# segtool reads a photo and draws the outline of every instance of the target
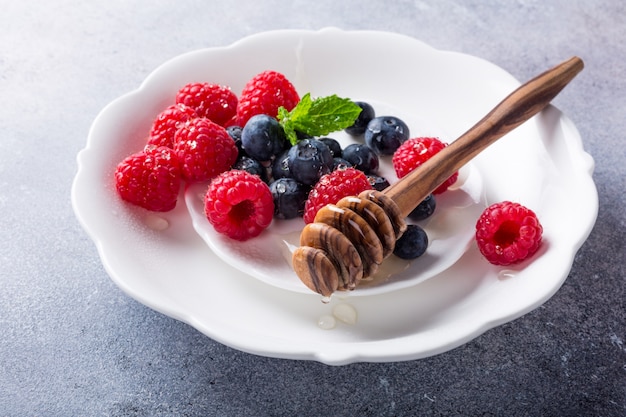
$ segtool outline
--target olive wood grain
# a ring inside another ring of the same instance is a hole
[[[460,137],[409,174],[382,192],[396,203],[403,216],[407,216],[417,205],[450,176],[483,150],[500,138],[541,111],[584,67],[583,61],[578,57],[572,57],[523,84],[504,99],[482,119]]]

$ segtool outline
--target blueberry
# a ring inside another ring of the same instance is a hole
[[[237,125],[231,125],[226,128],[226,130],[229,135],[234,141],[241,140],[241,137],[242,127]]]
[[[288,165],[288,156],[289,150],[287,149],[277,156],[272,163],[271,170],[272,176],[274,180],[282,178],[290,177],[290,173]]]
[[[281,219],[289,219],[302,217],[304,211],[304,207],[308,196],[309,188],[291,178],[282,178],[275,181],[270,184],[270,190],[272,194],[274,202],[274,217]]]
[[[429,194],[409,215],[409,218],[416,221],[423,220],[429,217],[434,213],[436,206],[436,200],[433,194]]]
[[[333,166],[332,170],[334,171],[338,169],[352,167],[352,164],[348,161],[342,158],[335,157],[334,159],[333,157]]]
[[[285,143],[287,142],[285,133],[282,127],[275,118],[267,115],[260,114],[251,117],[243,128],[241,133],[242,147],[248,155],[260,161],[268,161],[274,156],[280,153],[285,147]]]
[[[234,169],[246,171],[250,173],[258,176],[265,182],[267,182],[267,170],[259,161],[248,156],[243,156],[238,158],[232,168]]]
[[[378,171],[379,165],[379,159],[375,152],[367,145],[359,144],[351,144],[344,148],[342,158],[351,163],[353,167],[362,171],[366,174],[374,174]]]
[[[242,127],[234,125],[235,126],[230,126],[226,128],[226,130],[230,137],[232,138],[235,143],[238,150],[238,156],[241,157],[246,155],[245,151],[243,150],[241,138]]]
[[[355,121],[353,125],[345,129],[346,133],[347,133],[353,136],[358,136],[364,134],[365,131],[368,124],[375,116],[375,112],[373,107],[369,104],[365,102],[355,101],[354,103],[358,105],[362,109],[359,115]]]
[[[324,175],[332,171],[333,163],[333,158],[330,150],[327,145],[317,139],[304,139],[291,147],[288,153],[287,163],[289,172],[292,178],[306,185],[314,185]]]
[[[368,180],[374,189],[378,191],[382,191],[388,187],[390,186],[390,184],[386,178],[376,175],[368,175]]]
[[[303,132],[301,131],[296,130],[295,132],[298,140],[308,139],[312,139],[315,137],[311,135]]]
[[[400,258],[409,260],[417,258],[424,254],[428,246],[428,237],[425,231],[420,226],[411,224],[407,226],[407,229],[397,241],[393,254]]]
[[[377,154],[384,155],[391,155],[397,150],[400,145],[408,139],[410,134],[409,129],[405,122],[398,118],[393,116],[382,116],[373,118],[368,124],[364,135],[365,143],[373,149]]]
[[[336,140],[332,138],[324,137],[325,138],[320,138],[319,140],[326,144],[329,148],[333,157],[336,158],[340,158],[342,155],[342,149],[340,143]]]

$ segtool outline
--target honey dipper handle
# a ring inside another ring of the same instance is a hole
[[[502,101],[481,120],[456,140],[419,167],[384,191],[398,206],[403,216],[407,216],[419,203],[450,176],[488,146],[542,110],[584,67],[583,61],[577,57],[573,57],[530,80],[518,88]]]

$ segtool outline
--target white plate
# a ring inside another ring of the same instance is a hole
[[[505,270],[486,263],[472,244],[456,264],[421,284],[388,293],[343,299],[336,297],[328,304],[322,304],[318,295],[288,291],[265,284],[222,261],[195,231],[183,198],[173,212],[154,215],[120,202],[114,189],[112,173],[118,161],[142,147],[152,120],[171,100],[176,90],[189,81],[210,81],[229,85],[237,92],[251,76],[266,69],[280,70],[302,91],[316,91],[318,95],[335,94],[353,98],[368,97],[419,116],[431,126],[444,126],[447,137],[458,137],[519,84],[511,75],[489,62],[463,54],[439,51],[414,39],[395,34],[376,32],[349,32],[329,28],[321,31],[280,31],[258,34],[226,47],[194,51],[175,58],[155,70],[138,89],[115,100],[98,115],[89,134],[86,147],[78,155],[78,171],[72,189],[72,201],[78,219],[98,247],[102,262],[115,283],[131,296],[154,309],[189,324],[210,337],[236,349],[265,356],[314,360],[335,365],[361,361],[398,361],[425,357],[457,347],[488,329],[511,320],[541,305],[557,291],[568,275],[575,254],[588,235],[597,216],[597,193],[592,179],[593,159],[585,152],[574,124],[552,105],[478,156],[472,164],[481,175],[485,204],[508,199],[518,201],[532,208],[543,222],[545,243],[532,260]],[[336,307],[346,307],[358,315],[355,325],[338,322],[332,330],[321,329],[318,320],[326,324]],[[371,59],[371,51],[383,51],[386,56],[403,56],[403,65],[390,66],[386,60]]]

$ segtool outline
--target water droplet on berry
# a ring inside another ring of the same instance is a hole
[[[151,214],[150,214],[145,217],[145,224],[151,229],[157,231],[161,231],[166,230],[169,226],[169,221],[163,217]]]
[[[319,318],[317,322],[318,327],[325,330],[330,330],[336,327],[336,319],[331,315],[324,315],[320,317]]]

